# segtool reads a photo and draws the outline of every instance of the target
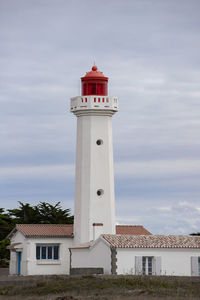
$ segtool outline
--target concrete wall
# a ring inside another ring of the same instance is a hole
[[[87,275],[96,274],[94,275],[99,274],[104,274],[104,269],[102,268],[87,268],[83,267],[85,268],[71,268],[70,271],[70,275]]]
[[[135,256],[148,256],[161,257],[161,275],[189,276],[191,276],[191,256],[200,256],[200,250],[196,249],[130,249],[132,248],[126,249],[121,249],[117,248],[117,274],[135,274]]]
[[[111,274],[111,252],[110,247],[106,245],[103,241],[98,241],[97,244],[90,248],[80,249],[71,249],[71,254],[72,252],[71,259],[71,267],[74,268],[103,268],[104,270],[104,274]]]

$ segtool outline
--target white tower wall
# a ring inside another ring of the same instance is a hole
[[[74,226],[75,244],[79,244],[91,241],[93,238],[93,223],[103,223],[102,229],[102,233],[115,233],[115,212],[114,189],[113,155],[112,130],[112,115],[118,110],[117,97],[104,97],[87,96],[72,98],[71,103],[71,110],[77,117],[76,169],[75,188],[75,213]],[[100,99],[100,102],[96,103],[95,99]],[[97,191],[101,192],[101,195],[97,195]],[[100,146],[96,143],[100,140]]]

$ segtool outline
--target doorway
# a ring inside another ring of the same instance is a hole
[[[21,273],[21,262],[22,252],[18,252],[17,255],[17,274],[20,275]]]

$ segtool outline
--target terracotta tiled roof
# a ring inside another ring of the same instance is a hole
[[[175,236],[155,235],[115,235],[105,234],[100,236],[107,241],[112,247],[117,248],[199,248],[200,250],[200,236],[187,236],[179,235]]]
[[[152,234],[141,225],[116,225],[116,234],[124,234],[141,235],[150,235]]]
[[[29,237],[61,237],[72,236],[73,234],[73,225],[71,224],[17,224],[16,227],[16,229],[20,231],[24,236]]]
[[[73,224],[17,224],[13,231],[8,235],[9,239],[16,231],[17,230],[21,231],[26,237],[30,236],[31,237],[35,237],[44,236],[48,237],[61,236],[65,237],[66,236],[72,236],[73,234]],[[151,233],[142,226],[140,225],[116,225],[116,233],[124,235],[128,234],[137,235],[151,235]]]

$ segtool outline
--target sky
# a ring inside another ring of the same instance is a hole
[[[100,71],[109,77],[109,95],[118,97],[120,109],[113,117],[114,164],[115,180],[116,224],[127,224],[142,225],[155,234],[187,234],[200,231],[200,47],[200,0],[101,0],[0,0],[0,164],[0,206],[7,209],[18,207],[18,201],[35,205],[42,201],[54,204],[60,201],[63,208],[74,208],[74,182],[76,143],[76,117],[70,113],[70,98],[80,95],[80,77],[90,70],[95,61]]]

